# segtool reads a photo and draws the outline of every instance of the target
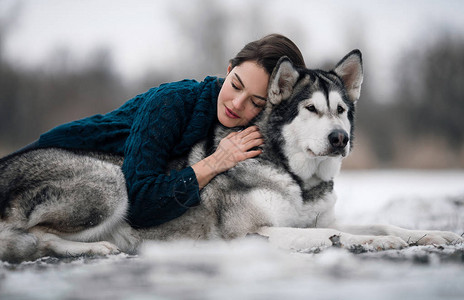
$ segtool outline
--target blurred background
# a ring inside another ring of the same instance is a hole
[[[300,47],[309,68],[330,68],[352,49],[359,48],[363,53],[365,78],[358,106],[357,128],[354,152],[345,162],[344,168],[418,168],[431,169],[464,167],[464,17],[464,0],[406,0],[368,1],[238,0],[230,1],[208,0],[79,0],[0,0],[0,157],[37,139],[40,134],[62,123],[115,109],[132,97],[162,83],[190,78],[201,80],[208,75],[224,76],[229,60],[248,42],[274,32],[285,34]]]

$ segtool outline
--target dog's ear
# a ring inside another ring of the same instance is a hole
[[[283,99],[287,99],[292,94],[293,88],[299,77],[299,72],[294,68],[293,64],[289,58],[285,56],[280,58],[270,78],[268,92],[268,100],[271,104],[276,105],[280,103]]]
[[[361,90],[361,85],[363,81],[362,53],[358,50],[354,50],[349,53],[338,63],[333,71],[341,78],[347,91],[347,94],[351,102],[355,102],[359,99]]]

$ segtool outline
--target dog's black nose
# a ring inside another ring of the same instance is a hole
[[[340,149],[344,148],[347,144],[349,140],[349,137],[347,133],[343,130],[338,129],[331,132],[328,137],[330,143],[332,147],[336,149]]]

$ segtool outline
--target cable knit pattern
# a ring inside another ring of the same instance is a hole
[[[123,171],[126,179],[130,205],[128,218],[133,227],[148,227],[158,225],[180,216],[190,207],[198,204],[200,200],[198,183],[193,169],[189,167],[179,171],[167,169],[167,164],[170,159],[186,154],[195,143],[206,137],[212,123],[216,120],[217,99],[223,80],[215,77],[207,77],[204,81],[199,83],[193,80],[186,80],[162,85],[132,99],[116,110],[104,115],[97,115],[59,126],[42,135],[36,144],[36,148],[55,147],[85,150],[93,150],[124,155]]]

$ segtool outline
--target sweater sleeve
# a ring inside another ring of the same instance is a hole
[[[125,146],[125,160],[122,168],[126,179],[128,193],[130,201],[128,218],[133,227],[146,227],[155,226],[180,216],[190,207],[197,205],[200,201],[199,188],[195,173],[191,167],[180,170],[167,170],[167,165],[175,145],[179,143],[191,116],[196,95],[193,90],[173,90],[166,88],[161,88],[150,94],[138,110]]]

